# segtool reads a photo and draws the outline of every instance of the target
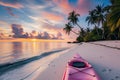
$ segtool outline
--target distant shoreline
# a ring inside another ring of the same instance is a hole
[[[0,42],[66,42],[66,40],[53,39],[33,39],[27,38],[29,39],[21,38],[10,38],[6,39],[0,39]]]

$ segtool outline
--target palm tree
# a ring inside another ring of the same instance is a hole
[[[73,25],[77,25],[80,29],[81,30],[82,29],[80,25],[78,23],[79,19],[77,18],[81,15],[79,14],[74,11],[73,11],[71,12],[70,12],[68,17],[69,23],[70,21]]]
[[[120,38],[120,4],[120,0],[111,0],[111,4],[112,4],[110,7],[110,12],[107,17],[108,21],[109,24],[108,24],[110,27],[112,32],[116,30],[117,29],[119,29],[118,32],[118,38]]]
[[[102,27],[102,31],[103,29],[102,38],[105,39],[104,35],[104,31],[103,24],[105,20],[105,14],[106,16],[105,12],[106,13],[104,9],[105,8],[100,5],[96,6],[95,10],[94,8],[95,13],[97,20],[96,18],[96,22],[98,25],[99,27],[101,23]]]
[[[97,20],[98,26],[101,24],[103,24],[105,20],[104,7],[100,6],[102,5],[97,5],[99,6],[96,6],[95,11],[96,17],[97,15]]]
[[[62,29],[67,32],[65,33],[69,35],[71,31],[72,32],[76,34],[76,35],[80,35],[71,29],[73,28],[70,23],[66,23],[68,24],[65,24],[65,28]]]
[[[112,5],[110,7],[111,11],[109,15],[108,16],[108,20],[113,23],[110,25],[115,27],[114,28],[114,29],[118,27],[120,27],[120,1],[118,0],[113,0],[115,1],[111,0]]]
[[[96,17],[94,13],[94,11],[89,11],[89,15],[86,17],[86,21],[88,21],[88,26],[90,24],[94,24],[96,27]]]
[[[95,10],[91,10],[93,11],[89,11],[89,14],[86,18],[87,23],[88,21],[88,25],[91,24],[93,24],[94,25],[97,32],[98,37],[99,35],[98,29],[96,25],[97,21],[96,23],[97,19],[97,17],[95,13]]]
[[[82,27],[80,33],[81,35],[79,36],[84,37],[85,37],[86,33],[84,29]]]
[[[89,33],[91,31],[89,27],[87,28],[86,29],[86,33]]]

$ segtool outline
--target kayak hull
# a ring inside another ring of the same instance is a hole
[[[62,80],[101,80],[90,64],[85,60],[83,59],[77,54],[78,55],[74,55],[76,56],[72,58],[68,63],[66,69],[64,73],[63,78]],[[73,62],[84,62],[86,66],[83,68],[74,67],[72,66]]]

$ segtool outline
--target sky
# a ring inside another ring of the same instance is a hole
[[[69,35],[71,36],[66,35],[62,28],[64,28],[66,23],[68,22],[67,18],[69,13],[74,10],[78,13],[80,14],[79,23],[78,23],[81,27],[85,28],[88,27],[92,27],[92,25],[88,26],[87,22],[85,22],[85,19],[88,14],[88,10],[89,11],[95,8],[96,5],[100,4],[105,6],[110,4],[109,0],[0,0],[0,31],[1,33],[10,34],[12,33],[11,25],[14,24],[18,24],[22,25],[22,29],[23,28],[25,32],[29,32],[29,33],[33,31],[34,30],[38,32],[47,32],[50,34],[54,34],[61,33],[63,36],[63,38],[70,39],[74,38],[77,35],[73,34]]]

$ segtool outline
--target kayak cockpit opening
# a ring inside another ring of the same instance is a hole
[[[89,66],[84,62],[80,61],[72,61],[74,62],[70,62],[69,65],[73,67],[80,68],[84,68]]]
[[[85,63],[83,62],[73,62],[72,65],[74,67],[80,68],[84,68],[87,67]]]

